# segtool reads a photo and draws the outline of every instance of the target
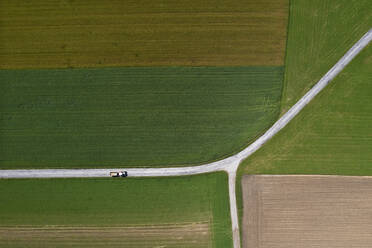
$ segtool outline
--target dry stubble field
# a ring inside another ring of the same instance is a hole
[[[244,210],[243,219],[243,247],[248,248],[311,248],[330,248],[353,247],[364,248],[371,247],[372,241],[372,177],[323,176],[244,176],[242,181]]]
[[[1,0],[0,5],[0,69],[93,67],[122,66],[152,66],[156,65],[171,66],[183,65],[203,66],[283,65],[288,11],[288,0],[234,0],[218,2],[210,0],[203,1],[137,0],[118,1],[114,0],[82,0],[78,1],[40,0],[27,1],[19,0]]]

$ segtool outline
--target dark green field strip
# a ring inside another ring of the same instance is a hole
[[[254,174],[331,174],[354,175],[372,175],[372,83],[372,46],[371,44],[351,62],[337,78],[284,129],[261,149],[243,163],[245,173]]]
[[[271,124],[278,115],[282,80],[282,67],[197,67],[172,67],[170,68],[133,68],[62,70],[0,70],[0,168],[54,168],[138,166],[178,166],[216,160],[240,150]]]
[[[372,5],[370,0],[292,0],[290,3],[290,14],[287,46],[285,78],[282,103],[282,112],[286,111],[314,85],[347,51],[357,41],[372,27]]]
[[[231,247],[232,243],[231,236],[231,228],[227,182],[227,175],[223,172],[189,177],[130,179],[18,179],[0,180],[0,228],[11,227],[39,227],[50,228],[53,232],[53,227],[67,230],[66,227],[76,228],[83,232],[86,228],[123,227],[152,228],[155,224],[160,226],[194,223],[197,229],[199,222],[208,222],[211,227],[213,247]],[[139,244],[152,237],[143,232],[143,236],[139,235],[135,241]],[[45,232],[46,238],[50,242],[49,232]],[[67,239],[75,237],[69,231]],[[102,232],[103,238],[115,238],[106,235]],[[82,237],[82,242],[87,241]],[[121,235],[125,235],[124,231]]]

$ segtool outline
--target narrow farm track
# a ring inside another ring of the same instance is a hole
[[[232,224],[234,248],[240,248],[240,240],[236,201],[235,184],[236,172],[240,162],[248,157],[260,148],[264,144],[289,123],[316,95],[327,86],[330,81],[336,77],[350,61],[366,47],[372,39],[372,28],[359,40],[353,46],[316,84],[269,129],[253,143],[240,152],[232,156],[222,160],[198,166],[170,168],[136,168],[88,169],[41,169],[19,170],[0,170],[0,178],[44,178],[89,177],[108,177],[110,171],[127,170],[129,177],[149,177],[193,175],[218,171],[226,171],[229,176],[229,184],[230,208]]]

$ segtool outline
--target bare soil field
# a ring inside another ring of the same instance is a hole
[[[24,1],[20,0],[1,0],[0,5],[0,69],[9,68],[57,68],[121,66],[190,65],[283,65],[288,13],[288,0],[233,0],[220,2],[211,0],[201,1],[196,0],[186,1],[155,0],[129,1],[108,0],[104,1],[96,0],[67,1],[45,0]]]
[[[363,248],[371,247],[372,241],[372,177],[321,176],[268,176],[244,176],[242,181],[244,210],[243,217],[243,247],[248,248],[300,248],[330,248],[353,247]]]
[[[35,227],[30,226],[24,227],[0,227],[0,247],[34,247],[196,247],[210,247],[211,233],[209,229],[209,223],[192,223],[170,224],[146,226],[107,227],[89,227],[57,226]]]

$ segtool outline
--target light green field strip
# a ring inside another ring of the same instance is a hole
[[[142,247],[166,245],[168,247],[197,247],[199,241],[201,247],[219,247],[223,248],[232,246],[227,183],[227,177],[225,173],[217,173],[190,177],[133,179],[14,179],[0,180],[0,238],[0,247],[6,247],[28,243],[36,248],[38,243],[46,242],[54,247],[89,246],[100,247],[122,241],[132,247]],[[91,240],[96,240],[98,235],[102,239],[93,244]]]
[[[134,68],[62,70],[0,70],[0,157],[0,169],[33,168],[88,168],[145,166],[150,167],[178,166],[196,164],[219,159],[239,151],[267,128],[278,117],[282,77],[282,67],[182,67],[158,68]]]
[[[290,12],[288,36],[286,55],[286,67],[282,103],[282,114],[286,111],[315,84],[360,37],[372,27],[372,5],[370,0],[294,0],[290,2]]]
[[[372,103],[371,99],[372,87],[372,47],[370,44],[361,54],[357,56],[333,82],[312,102],[285,128],[259,151],[242,163],[241,172],[251,174],[331,174],[354,175],[372,175]]]
[[[284,56],[288,11],[288,0],[232,0],[226,1],[202,0],[177,1],[169,0],[104,0],[34,0],[30,1],[18,0],[0,0],[0,68],[4,69],[21,68],[67,68],[74,67],[161,66],[216,66],[267,65],[280,66],[284,65]]]

